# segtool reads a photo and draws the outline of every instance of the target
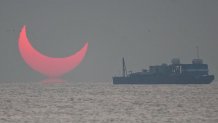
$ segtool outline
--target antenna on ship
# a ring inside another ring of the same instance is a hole
[[[201,59],[199,57],[199,48],[200,47],[196,46],[197,55],[197,59]]]
[[[203,64],[203,60],[201,58],[200,60],[199,53],[199,47],[197,45],[196,48],[197,58],[192,60],[192,63],[195,64]]]
[[[123,74],[122,72],[123,76],[124,78],[127,74],[127,71],[124,58],[123,56],[122,61],[122,66]]]

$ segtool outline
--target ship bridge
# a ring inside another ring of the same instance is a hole
[[[191,75],[208,75],[209,69],[208,71],[208,66],[207,64],[203,64],[203,60],[201,59],[194,59],[192,60],[192,64],[181,64],[179,60],[177,59],[173,59],[172,62],[172,71],[173,73]]]

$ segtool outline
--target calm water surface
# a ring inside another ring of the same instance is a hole
[[[218,123],[218,86],[217,82],[207,85],[114,85],[110,82],[86,83],[75,83],[71,82],[48,84],[38,82],[32,83],[18,83],[0,83],[0,123],[112,123],[187,123]]]

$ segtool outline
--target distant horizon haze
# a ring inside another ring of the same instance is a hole
[[[75,82],[112,82],[112,76],[117,75],[121,75],[122,61],[122,57],[125,58],[127,69],[136,72],[153,65],[158,65],[164,63],[170,64],[172,58],[180,58],[181,63],[191,63],[193,58],[197,58],[196,51],[196,46],[199,46],[199,55],[209,67],[210,73],[215,75],[215,79],[218,75],[218,56],[217,58],[218,44],[218,0],[212,0],[207,1],[203,0],[138,0],[112,0],[108,1],[104,0],[60,0],[38,0],[36,1],[22,0],[17,1],[3,0],[0,3],[0,64],[0,82],[17,81],[37,81],[46,78],[39,73],[31,69],[22,59],[18,50],[18,39],[21,28],[25,24],[27,27],[27,34],[32,46],[45,55],[53,57],[64,57],[73,54],[81,48],[87,41],[89,44],[89,49],[83,61],[77,68],[63,76],[63,79],[69,80]]]

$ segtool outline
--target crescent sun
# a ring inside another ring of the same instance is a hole
[[[87,52],[88,48],[88,42],[86,42],[82,48],[74,54],[70,56],[62,58],[56,58],[47,56],[42,54],[34,48],[32,46],[27,37],[26,32],[26,26],[24,25],[21,30],[18,42],[19,51],[24,61],[33,69],[48,77],[59,77],[75,68],[81,63],[85,56]]]

